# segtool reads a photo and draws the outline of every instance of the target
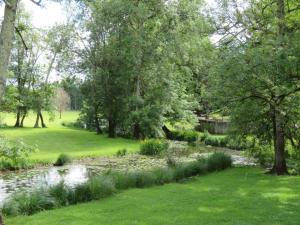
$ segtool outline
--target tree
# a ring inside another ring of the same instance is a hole
[[[287,169],[285,149],[288,138],[300,140],[295,135],[295,130],[300,119],[299,110],[300,97],[299,93],[300,89],[299,68],[300,62],[299,27],[296,21],[299,17],[297,13],[300,9],[296,1],[289,1],[280,0],[276,1],[270,1],[248,2],[248,7],[242,11],[236,7],[236,14],[234,29],[225,36],[221,42],[224,46],[219,50],[220,58],[218,69],[218,95],[222,100],[224,104],[228,105],[231,113],[231,119],[237,132],[244,135],[252,135],[263,141],[267,141],[274,146],[274,165],[270,172],[279,175],[283,175],[288,173]]]
[[[16,28],[20,34],[22,32],[22,36],[15,36],[14,47],[12,53],[11,61],[9,69],[12,74],[11,80],[12,86],[15,86],[17,90],[17,96],[15,97],[16,103],[16,120],[15,127],[23,127],[24,121],[28,111],[31,107],[31,87],[32,83],[35,79],[39,64],[39,58],[41,54],[41,37],[40,33],[34,30],[31,23],[29,15],[23,10],[21,5],[18,10],[16,24]],[[24,45],[24,38],[27,41]]]
[[[60,114],[60,120],[62,117],[62,112],[68,110],[70,107],[70,97],[66,91],[62,88],[57,88],[55,92],[55,95],[53,101],[56,109]]]
[[[98,114],[103,116],[108,122],[109,136],[116,136],[116,130],[124,135],[137,138],[152,137],[162,135],[162,128],[165,121],[170,120],[190,119],[194,117],[193,110],[196,106],[192,94],[188,89],[189,81],[193,75],[189,72],[185,74],[174,64],[174,57],[180,65],[182,60],[177,56],[177,49],[173,46],[180,45],[183,53],[185,49],[183,43],[188,45],[188,36],[199,24],[192,24],[192,20],[202,21],[202,16],[198,13],[201,5],[194,1],[191,8],[186,9],[186,18],[180,8],[185,4],[189,5],[188,1],[181,1],[174,3],[167,3],[163,1],[108,1],[104,0],[87,4],[91,12],[91,16],[88,20],[87,31],[90,35],[85,43],[85,50],[82,54],[83,64],[88,74],[87,84],[92,85],[90,90],[97,90],[94,97],[86,94],[86,103],[94,99],[93,107],[100,110]],[[184,31],[186,35],[178,36],[180,30]],[[187,28],[192,25],[192,29]]]
[[[82,81],[74,76],[68,76],[61,80],[60,84],[67,93],[69,94],[71,102],[70,101],[70,106],[71,110],[80,110],[82,107],[83,96],[81,91]]]
[[[37,69],[38,71],[32,84],[33,100],[33,108],[36,113],[36,121],[34,127],[37,128],[39,127],[39,121],[41,121],[42,127],[45,128],[47,127],[43,118],[42,111],[45,110],[50,112],[52,108],[51,100],[53,93],[53,87],[50,83],[50,78],[51,72],[56,68],[58,59],[64,54],[69,44],[70,30],[72,29],[67,25],[59,24],[54,26],[47,31],[45,35],[43,52],[46,56],[47,62],[46,64],[42,65]]]
[[[15,23],[17,10],[18,8],[19,0],[3,0],[5,4],[4,17],[4,19],[1,26],[0,39],[0,100],[1,100],[4,94],[5,87],[6,83],[7,71],[11,52],[13,39],[14,39]],[[34,3],[35,4],[40,5],[41,1],[41,0],[37,1],[33,0],[30,1]]]
[[[0,100],[1,100],[4,94],[8,65],[11,52],[14,33],[15,27],[15,23],[17,8],[19,0],[6,0],[5,3],[4,19],[2,23],[0,35]]]

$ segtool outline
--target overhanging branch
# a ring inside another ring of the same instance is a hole
[[[22,42],[24,46],[26,51],[29,49],[26,44],[24,39],[20,31],[16,26],[15,29],[17,33],[21,39]]]

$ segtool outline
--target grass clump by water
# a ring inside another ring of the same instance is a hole
[[[54,162],[54,166],[64,166],[64,165],[72,162],[72,160],[70,156],[66,154],[60,154],[57,159],[55,163]]]
[[[158,168],[147,171],[142,170],[134,171],[108,171],[101,175],[92,177],[87,181],[74,187],[69,187],[62,183],[59,184],[52,187],[34,190],[28,194],[29,193],[23,193],[16,195],[5,203],[3,209],[3,213],[7,215],[30,215],[39,211],[56,208],[63,206],[69,205],[101,199],[110,196],[117,191],[133,188],[142,188],[174,182],[177,182],[190,177],[204,174],[208,172],[222,170],[232,166],[231,157],[226,155],[223,153],[215,153],[207,158],[202,158],[196,161],[178,164],[174,167]]]
[[[199,136],[199,132],[191,130],[187,130],[181,131],[176,130],[174,131],[169,131],[167,135],[167,138],[171,140],[184,141],[188,142],[190,144],[194,143],[198,140]]]
[[[127,153],[127,149],[125,148],[123,149],[121,149],[116,152],[116,156],[118,157],[122,157],[126,155]]]
[[[232,166],[232,161],[231,157],[223,153],[222,153],[218,152],[220,153],[215,153],[210,156],[207,160],[207,170],[210,171],[218,171],[223,170],[227,168]]]
[[[145,155],[155,156],[156,155],[160,155],[162,152],[167,150],[169,146],[168,142],[164,141],[166,140],[154,139],[146,139],[148,140],[144,140],[141,144],[140,150],[140,154]]]
[[[14,195],[14,197],[9,201],[5,203],[2,210],[4,214],[9,215],[31,215],[37,212],[44,210],[52,209],[57,207],[57,199],[53,198],[50,194],[48,189],[41,188],[28,193],[21,193]]]

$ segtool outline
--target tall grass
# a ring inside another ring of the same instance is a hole
[[[215,153],[207,158],[202,158],[196,161],[178,164],[172,167],[160,168],[153,169],[149,171],[140,170],[136,171],[108,171],[104,174],[92,177],[87,181],[74,187],[68,187],[63,182],[51,187],[36,189],[29,193],[22,193],[15,195],[5,203],[2,210],[5,215],[30,215],[39,211],[85,202],[102,199],[111,195],[118,191],[133,188],[142,188],[174,182],[177,182],[190,177],[204,174],[210,172],[226,169],[232,165],[231,157],[226,155],[223,153]]]

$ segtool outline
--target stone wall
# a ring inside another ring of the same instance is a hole
[[[200,118],[199,121],[199,125],[197,125],[196,130],[200,131],[202,132],[207,131],[212,134],[225,134],[228,132],[229,126],[229,121],[218,120],[204,119]]]

